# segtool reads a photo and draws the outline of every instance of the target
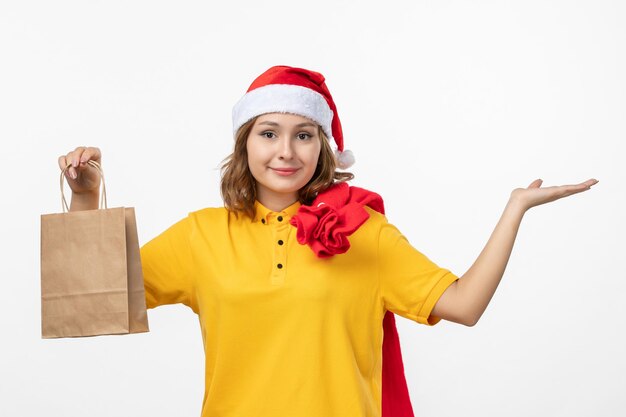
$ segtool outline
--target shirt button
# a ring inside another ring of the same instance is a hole
[[[279,222],[282,222],[283,218],[282,216],[278,216],[277,219]]]
[[[265,219],[261,219],[261,221],[264,225],[266,223]]]
[[[277,265],[278,269],[282,269],[283,265],[280,263],[278,264]]]
[[[281,245],[283,245],[284,241],[283,243],[283,240],[278,240],[278,244]]]

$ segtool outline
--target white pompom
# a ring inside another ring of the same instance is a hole
[[[337,163],[338,168],[344,170],[352,166],[355,162],[355,158],[353,153],[349,150],[345,150],[341,152],[337,149],[335,149],[335,156]]]

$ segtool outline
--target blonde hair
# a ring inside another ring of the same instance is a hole
[[[233,153],[222,161],[221,172],[221,194],[224,201],[224,206],[229,210],[237,214],[242,213],[254,219],[255,214],[256,182],[248,166],[247,139],[258,116],[240,126],[236,135]],[[321,148],[317,166],[314,174],[310,181],[298,191],[298,199],[301,204],[310,204],[320,191],[324,191],[336,182],[350,181],[355,176],[349,172],[337,172],[335,157],[328,140],[321,127],[318,124],[318,135],[321,142]]]

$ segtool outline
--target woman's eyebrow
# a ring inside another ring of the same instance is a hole
[[[304,126],[316,127],[316,124],[308,122],[305,122],[295,125],[295,127],[306,127]],[[259,125],[279,126],[279,124],[275,122],[269,121],[264,121],[259,123]]]

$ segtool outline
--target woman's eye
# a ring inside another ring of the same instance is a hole
[[[269,132],[263,132],[261,135],[268,139],[272,139],[274,134],[275,133]]]
[[[305,140],[312,136],[306,133],[300,133],[299,135],[298,133],[298,138],[302,140]]]

